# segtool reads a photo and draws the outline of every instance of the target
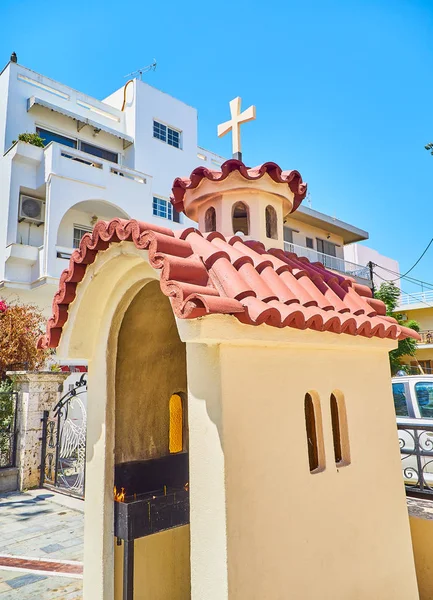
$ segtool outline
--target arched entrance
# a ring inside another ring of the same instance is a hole
[[[124,588],[134,584],[134,600],[189,600],[190,593],[189,525],[178,526],[184,518],[189,523],[188,470],[188,435],[185,416],[186,402],[181,402],[187,393],[185,344],[181,342],[169,300],[162,294],[159,282],[154,280],[146,284],[136,295],[125,312],[118,334],[115,383],[115,483],[117,491],[125,494],[125,501],[130,505],[118,507],[129,521],[128,533],[133,540],[123,540],[122,545],[115,548],[115,600],[121,600]],[[117,520],[123,517],[116,511]],[[183,423],[183,432],[177,430]]]
[[[95,600],[121,597],[123,582],[123,559],[125,543],[117,547],[113,529],[116,508],[127,505],[114,502],[113,491],[115,480],[116,462],[149,462],[175,459],[188,462],[188,435],[186,405],[185,344],[180,341],[172,306],[160,288],[159,272],[150,265],[146,253],[127,241],[111,245],[97,256],[96,260],[87,266],[85,276],[79,285],[79,293],[69,309],[69,316],[64,328],[59,354],[89,361],[88,382],[89,393],[86,456],[86,493],[83,597]],[[155,600],[190,600],[189,526],[178,523],[178,527],[161,531],[134,541],[136,556],[132,562],[138,583],[135,594],[145,594],[151,588]],[[155,443],[144,442],[139,446],[140,436],[130,436],[130,426],[143,427],[139,422],[149,398],[143,397],[137,405],[136,396],[144,386],[153,385],[152,377],[163,371],[172,377],[171,365],[184,364],[183,383],[175,378],[171,387],[164,392],[166,411],[165,416],[157,401],[158,386],[154,387],[151,398],[155,406],[154,419],[148,425],[156,427],[145,434]],[[150,452],[161,438],[155,433],[165,418],[165,427],[169,427],[170,397],[177,393],[183,401],[183,451],[170,456],[169,430],[158,456]],[[190,496],[183,486],[189,479],[181,478],[181,494]],[[159,418],[155,408],[159,405],[161,410]],[[126,485],[126,493],[135,488]],[[137,448],[139,457],[132,461]],[[121,425],[125,417],[128,427]],[[149,548],[149,552],[143,553],[141,548]],[[171,494],[168,483],[167,497]],[[129,442],[122,443],[125,436]]]

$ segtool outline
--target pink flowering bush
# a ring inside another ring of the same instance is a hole
[[[5,312],[7,310],[7,306],[5,302],[2,300],[0,300],[0,312]]]

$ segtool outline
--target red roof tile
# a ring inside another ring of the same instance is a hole
[[[266,250],[261,242],[245,241],[236,236],[227,239],[217,232],[203,235],[194,228],[174,232],[167,228],[134,220],[116,219],[107,222],[99,221],[91,232],[82,238],[79,249],[72,254],[68,268],[61,275],[58,289],[53,302],[53,315],[48,321],[46,334],[39,341],[39,347],[56,347],[60,340],[63,326],[67,320],[69,304],[75,299],[79,282],[83,279],[88,265],[94,262],[98,252],[106,250],[110,244],[125,241],[133,242],[137,248],[149,250],[149,262],[154,268],[162,270],[160,281],[161,291],[170,298],[175,315],[180,318],[195,318],[210,314],[228,314],[236,316],[241,322],[251,325],[267,324],[276,327],[289,327],[380,338],[401,339],[408,337],[420,339],[417,333],[400,325],[392,318],[385,316],[385,305],[380,301],[372,298],[370,289],[357,283],[353,280],[325,269],[321,263],[310,263],[308,259],[277,249]]]
[[[294,212],[299,206],[306,195],[307,191],[307,184],[302,181],[301,175],[297,170],[283,171],[275,162],[268,162],[253,168],[246,167],[243,162],[233,159],[225,161],[221,166],[221,170],[212,170],[202,166],[193,170],[189,178],[176,178],[173,185],[171,202],[178,212],[184,212],[184,205],[183,201],[186,189],[195,189],[201,182],[205,178],[211,181],[216,182],[226,179],[233,171],[237,171],[247,180],[256,180],[261,178],[267,173],[276,183],[286,183],[294,195],[294,200],[291,212]]]

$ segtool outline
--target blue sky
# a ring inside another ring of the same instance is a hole
[[[199,109],[199,144],[221,154],[230,156],[230,135],[218,140],[215,126],[229,117],[228,101],[238,94],[243,98],[243,108],[253,103],[257,105],[257,121],[243,126],[244,161],[251,165],[273,159],[284,169],[297,168],[309,184],[312,207],[370,231],[370,246],[399,260],[403,272],[410,267],[433,236],[433,159],[423,146],[433,138],[433,3],[429,0],[316,0],[260,2],[171,2],[76,0],[72,2],[21,0],[2,0],[0,7],[0,63],[6,63],[12,50],[17,51],[19,63],[101,99],[125,83],[124,75],[157,59],[159,68],[146,76],[146,81]],[[433,246],[411,275],[433,283]],[[406,282],[402,287],[409,292],[417,290]]]

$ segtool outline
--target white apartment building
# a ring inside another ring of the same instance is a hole
[[[196,109],[138,79],[132,81],[101,101],[50,79],[14,62],[9,62],[0,74],[0,297],[38,304],[48,316],[59,276],[68,265],[69,257],[85,232],[90,231],[97,219],[132,218],[180,229],[193,223],[184,216],[174,212],[168,200],[174,178],[188,173],[201,164],[217,170],[225,159],[198,146]],[[368,267],[345,260],[344,245],[368,239],[367,232],[302,205],[286,222],[285,237],[287,249],[323,262],[332,269],[355,276],[364,283],[370,284]],[[37,133],[44,141],[45,147],[39,147],[17,140],[20,133]]]
[[[377,251],[362,244],[351,244],[344,247],[344,256],[347,261],[366,266],[373,262],[373,282],[375,289],[378,289],[384,281],[393,281],[397,287],[400,287],[400,280],[398,277],[400,270],[399,262],[392,258],[382,255]]]

